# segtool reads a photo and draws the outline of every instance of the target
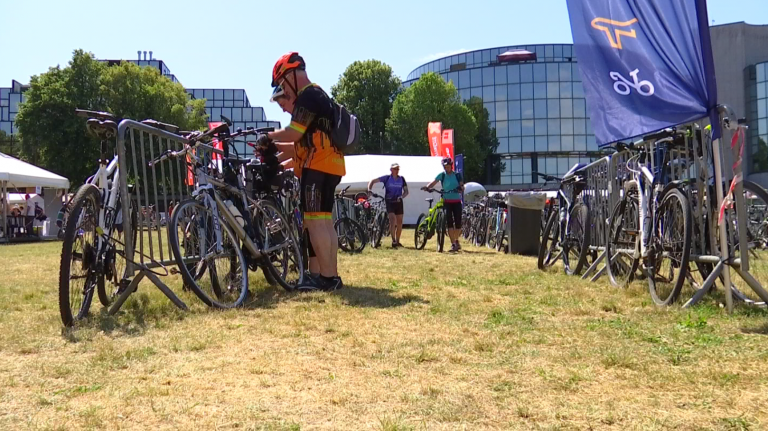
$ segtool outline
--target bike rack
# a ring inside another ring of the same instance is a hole
[[[709,121],[703,120],[689,124],[694,130],[701,130],[700,140],[696,133],[686,137],[684,148],[669,149],[671,164],[669,181],[688,181],[695,193],[689,192],[688,196],[692,212],[692,236],[690,261],[716,265],[698,290],[682,307],[690,307],[702,299],[712,288],[722,274],[723,286],[731,286],[730,268],[734,269],[737,275],[764,301],[768,304],[768,293],[749,271],[749,258],[746,211],[735,212],[732,208],[725,208],[725,222],[719,225],[707,214],[718,214],[720,205],[712,209],[713,202],[723,203],[723,185],[726,178],[729,185],[733,177],[742,175],[741,165],[737,165],[732,175],[725,175],[721,142],[730,142],[740,126],[729,128],[721,113],[722,138],[713,142],[705,127]],[[614,208],[621,198],[627,171],[627,162],[632,153],[628,151],[622,151],[596,161],[578,171],[587,178],[587,186],[579,196],[588,206],[592,221],[590,250],[600,252],[599,256],[583,274],[582,279],[598,280],[606,271],[606,246],[608,239],[610,218]],[[738,182],[733,191],[735,208],[746,208],[742,184]],[[654,140],[641,143],[650,155],[650,167],[653,172],[657,164]],[[725,292],[727,308],[730,313],[733,308],[732,291],[729,287]],[[739,146],[731,145],[731,155],[734,161],[739,157]],[[735,223],[739,236],[735,237],[734,229],[727,228]],[[719,242],[724,245],[718,250],[715,232],[719,235]],[[716,196],[709,196],[713,187]],[[695,233],[698,228],[698,233],[707,232],[707,236]],[[692,159],[694,164],[685,163]],[[714,173],[714,181],[709,179]]]
[[[195,178],[184,160],[174,159],[148,167],[149,162],[167,150],[177,151],[183,149],[188,140],[182,136],[135,121],[125,119],[118,126],[117,149],[121,169],[119,181],[122,208],[130,208],[130,203],[134,202],[137,215],[137,244],[133,243],[133,227],[130,222],[124,224],[124,238],[126,258],[126,276],[121,282],[122,291],[108,310],[109,314],[116,314],[131,294],[137,291],[139,283],[146,277],[180,309],[187,310],[187,305],[158,277],[159,273],[155,269],[159,268],[167,272],[166,268],[176,266],[176,262],[171,251],[168,230],[161,227],[159,215],[156,223],[146,225],[141,208],[152,204],[156,208],[168,208],[169,201],[174,200],[178,202],[190,195]],[[129,181],[134,187],[129,194]]]

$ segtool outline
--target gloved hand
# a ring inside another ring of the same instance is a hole
[[[262,149],[266,149],[272,141],[268,136],[267,134],[262,134],[257,138],[256,145]]]

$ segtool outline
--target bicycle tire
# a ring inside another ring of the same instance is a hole
[[[444,247],[446,232],[446,227],[445,212],[442,210],[440,210],[437,215],[436,225],[437,241],[437,250],[440,254],[444,251]]]
[[[282,249],[274,252],[263,259],[262,271],[266,267],[265,277],[269,283],[270,278],[287,291],[293,291],[303,280],[304,269],[303,260],[298,240],[294,235],[293,229],[290,225],[287,218],[276,204],[270,200],[262,200],[257,203],[256,210],[262,213],[254,215],[254,219],[261,222],[260,226],[265,227],[264,231],[259,231],[260,248],[267,249],[277,245],[286,245]],[[281,270],[274,266],[276,262],[280,262]]]
[[[414,242],[416,250],[423,250],[428,240],[428,228],[426,220],[426,214],[422,213],[417,219],[416,228],[414,234]]]
[[[636,185],[632,184],[625,187],[624,196],[614,207],[608,226],[608,240],[606,244],[606,268],[610,282],[614,287],[625,288],[631,283],[639,266],[639,259],[637,255],[639,248],[639,228],[633,225],[639,222],[639,205]],[[631,246],[634,254],[629,257],[629,265],[621,261],[617,262],[619,245]],[[625,241],[624,237],[619,238],[623,232],[626,236],[634,239]],[[614,234],[614,226],[616,226],[616,233]]]
[[[104,260],[109,260],[114,259],[114,271],[110,270],[111,275],[115,280],[110,280],[115,287],[113,291],[108,293],[106,289],[106,277],[100,277],[97,286],[97,293],[101,304],[105,307],[109,307],[119,292],[121,280],[125,277],[126,264],[127,259],[132,260],[133,256],[126,257],[124,245],[125,241],[121,225],[113,225],[110,234],[110,241],[113,242],[113,258]],[[130,202],[129,216],[132,232],[132,242],[135,253],[138,227],[137,214],[132,200]],[[117,212],[121,212],[121,203],[118,199],[117,208]],[[122,214],[122,220],[125,221],[126,214]],[[122,266],[118,266],[118,261],[122,261]],[[117,244],[116,240],[124,244]],[[105,265],[109,262],[105,261]]]
[[[495,249],[495,243],[498,226],[496,214],[497,210],[494,209],[493,216],[488,219],[487,228],[485,236],[485,244],[487,248],[491,249]]]
[[[580,275],[584,267],[588,253],[591,236],[589,208],[583,203],[579,202],[574,205],[571,211],[571,216],[568,222],[579,224],[573,227],[578,227],[580,235],[573,239],[567,237],[563,252],[563,256],[564,270],[567,275]],[[571,260],[570,253],[574,240],[578,242],[575,266]],[[571,227],[568,232],[573,232]]]
[[[349,253],[361,253],[364,249],[368,240],[361,225],[348,217],[344,217],[337,220],[334,224],[334,229],[337,231],[339,248],[343,251]],[[342,230],[344,234],[341,234]]]
[[[679,296],[686,278],[686,273],[690,256],[692,224],[690,207],[687,197],[677,188],[670,188],[660,199],[659,210],[654,216],[655,220],[654,224],[655,230],[651,233],[655,244],[657,238],[659,226],[668,225],[660,222],[666,204],[675,199],[679,204],[678,208],[682,210],[682,220],[684,224],[682,228],[682,245],[679,249],[679,262],[671,267],[677,266],[678,272],[677,276],[671,284],[672,288],[668,295],[660,294],[658,287],[658,268],[656,264],[660,265],[657,253],[650,253],[647,266],[649,289],[652,299],[658,306],[667,306],[673,304]],[[660,234],[664,236],[667,232],[680,233],[681,229],[677,227],[673,229],[666,229]],[[662,246],[660,252],[662,257],[669,252]],[[658,245],[655,250],[659,250]]]
[[[101,197],[99,189],[91,184],[84,184],[77,192],[73,200],[63,240],[59,276],[59,306],[62,323],[68,327],[87,317],[92,303],[94,292],[97,288],[99,274],[92,270],[96,262],[96,230],[98,226],[98,215],[100,208]],[[81,296],[72,290],[71,282],[73,263],[76,267],[78,254],[74,249],[79,238],[83,246],[79,256],[81,262],[80,266],[85,272],[85,276],[78,276],[77,279],[84,278],[82,301],[79,307],[73,307],[72,301],[74,292],[77,299]],[[93,233],[94,244],[90,245],[84,242],[86,233]],[[84,206],[89,212],[82,218],[87,224],[83,226],[78,226]],[[78,308],[77,314],[73,314],[73,308]]]
[[[373,231],[372,246],[374,248],[378,248],[381,244],[382,239],[384,234],[386,214],[382,212],[378,213],[373,223],[374,225]]]
[[[235,294],[234,300],[225,302],[223,300],[225,288],[217,278],[219,272],[216,266],[202,260],[193,266],[186,263],[184,254],[182,252],[178,233],[180,218],[187,215],[186,211],[187,207],[195,207],[199,210],[210,212],[210,209],[201,204],[196,199],[188,199],[180,203],[174,210],[169,229],[170,245],[180,272],[185,283],[201,301],[210,307],[224,309],[240,307],[244,302],[248,293],[248,267],[240,243],[223,217],[219,217],[219,222],[222,234],[222,241],[230,241],[228,249],[239,262],[239,266],[230,258],[229,274],[235,273],[231,288],[225,289]],[[198,213],[195,225],[202,223],[206,236],[206,243],[214,243],[213,235],[214,229],[207,229],[208,217],[201,217]],[[201,265],[205,265],[207,274],[210,279],[212,294],[208,294],[205,287],[199,284],[205,279],[198,267],[194,274],[190,271]],[[188,241],[196,248],[200,241]],[[240,275],[236,276],[239,269]]]
[[[557,212],[552,212],[545,228],[540,245],[537,263],[538,269],[545,270],[555,264],[559,255],[552,256],[556,252],[561,253],[560,248],[559,232],[560,230],[559,216]]]

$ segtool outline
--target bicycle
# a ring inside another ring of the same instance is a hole
[[[545,270],[555,264],[558,259],[562,257],[565,274],[570,275],[579,275],[587,262],[591,237],[591,219],[587,205],[579,199],[580,192],[586,187],[586,178],[578,171],[586,165],[576,164],[560,180],[560,185],[558,189],[559,210],[551,212],[543,232],[539,250],[537,265],[540,270]],[[554,176],[550,179],[558,180]]]
[[[648,281],[650,294],[655,304],[662,306],[676,302],[686,278],[690,258],[692,229],[691,208],[682,182],[668,181],[667,167],[670,163],[669,151],[675,144],[676,129],[668,129],[656,134],[646,136],[644,140],[652,145],[648,148],[638,147],[633,143],[627,145],[619,144],[618,149],[637,153],[626,162],[630,177],[624,183],[622,198],[616,205],[610,218],[606,251],[608,259],[607,268],[611,283],[619,287],[625,287],[631,282],[641,262],[643,272]],[[655,151],[661,161],[657,164],[653,173],[646,165],[650,162],[650,151]],[[669,260],[669,269],[662,268],[665,259]]]
[[[386,210],[386,205],[383,197],[375,193],[371,193],[371,196],[380,199],[378,202],[375,202],[371,205],[373,212],[372,216],[369,221],[370,240],[372,248],[378,248],[381,244],[382,239],[390,234],[390,227],[388,214]]]
[[[222,124],[203,133],[196,132],[187,136],[188,141],[183,150],[165,152],[149,163],[152,165],[171,158],[188,157],[194,168],[197,184],[191,198],[182,201],[174,209],[170,223],[170,245],[184,281],[206,305],[216,308],[233,308],[243,305],[248,293],[248,268],[253,265],[263,264],[279,284],[286,290],[291,291],[303,281],[304,267],[297,239],[288,223],[277,208],[269,203],[255,200],[247,195],[242,169],[250,160],[229,157],[226,151],[221,151],[201,142],[217,134],[227,149],[230,138],[261,133],[266,129],[240,131],[230,135],[227,123]],[[221,156],[225,168],[223,178],[216,178],[193,149],[206,149]],[[223,257],[223,266],[217,266],[213,261]],[[274,265],[275,261],[281,265],[280,272]],[[207,272],[210,279],[208,283],[203,275]]]
[[[335,200],[337,219],[334,224],[338,237],[338,244],[340,249],[348,253],[361,253],[364,249],[368,240],[365,231],[361,225],[349,216],[347,205],[345,201],[351,200],[346,197],[346,192],[350,186],[346,186],[340,193],[335,194]]]
[[[122,208],[119,187],[121,173],[117,155],[108,161],[107,142],[117,137],[117,124],[120,120],[110,113],[76,109],[76,115],[86,119],[86,129],[88,134],[100,139],[99,167],[96,173],[86,180],[69,203],[64,228],[59,277],[59,308],[62,321],[65,326],[71,326],[88,316],[95,291],[102,305],[106,307],[128,286],[125,277],[126,264],[134,256],[127,256],[123,242],[124,220],[130,220],[134,244],[137,233],[137,205],[132,201],[127,212]],[[166,130],[177,130],[176,126],[145,119],[143,124]],[[107,292],[107,281],[112,287],[111,292]],[[157,267],[165,268],[158,263]],[[83,284],[79,286],[80,279]]]
[[[446,217],[443,196],[448,193],[458,193],[458,189],[447,191],[431,189],[425,191],[432,193],[439,193],[442,197],[434,207],[431,206],[435,199],[430,197],[425,199],[429,204],[428,214],[423,213],[419,215],[416,225],[417,226],[414,234],[415,246],[416,250],[423,250],[426,245],[427,241],[437,234],[437,252],[444,252],[444,242],[447,231],[446,224]]]

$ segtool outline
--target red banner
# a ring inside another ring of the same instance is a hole
[[[441,156],[450,158],[453,160],[455,155],[454,152],[454,129],[447,129],[442,132],[442,137]]]
[[[431,156],[441,156],[442,152],[442,124],[438,122],[429,122],[428,125],[428,137],[430,149]]]

